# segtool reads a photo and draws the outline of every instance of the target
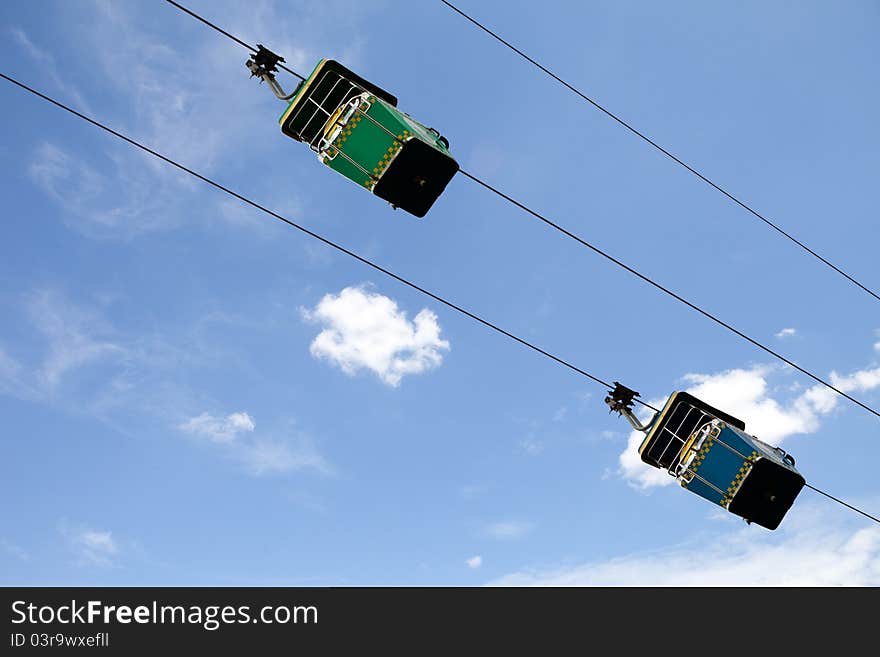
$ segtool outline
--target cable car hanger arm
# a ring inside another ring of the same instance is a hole
[[[276,79],[274,73],[276,73],[278,64],[285,61],[283,57],[277,55],[260,44],[258,44],[258,51],[250,56],[245,65],[250,71],[252,77],[258,77],[267,84],[278,99],[284,101],[289,101],[295,96],[299,89],[299,85],[291,94],[286,94]]]
[[[636,401],[650,408],[652,407],[636,399],[640,394],[615,381],[615,386],[613,390],[609,392],[604,401],[609,407],[611,412],[616,412],[626,418],[632,427],[637,431],[646,433],[652,424],[656,415],[650,420],[643,425],[634,414],[632,411],[632,405]]]

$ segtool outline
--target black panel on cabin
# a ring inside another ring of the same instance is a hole
[[[450,156],[417,138],[407,140],[372,190],[375,195],[418,217],[423,217],[459,169],[457,162]]]
[[[770,459],[762,458],[755,463],[728,507],[729,511],[759,525],[772,530],[777,528],[805,484],[805,479],[798,473]]]

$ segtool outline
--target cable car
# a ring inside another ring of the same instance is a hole
[[[267,82],[277,97],[290,102],[279,120],[283,134],[308,145],[322,163],[391,204],[418,217],[424,216],[460,168],[450,153],[448,140],[435,129],[425,126],[397,108],[397,98],[333,60],[322,59],[292,94],[286,96],[274,77],[278,62],[284,62],[282,58],[259,45],[259,51],[246,63],[252,74]]]
[[[745,519],[772,530],[777,528],[805,484],[805,479],[795,468],[795,459],[779,447],[773,447],[746,432],[744,422],[707,404],[685,392],[674,392],[660,411],[644,426],[632,413],[631,406],[637,393],[615,382],[615,388],[605,400],[611,409],[625,416],[634,428],[646,434],[639,449],[642,461],[656,468],[664,469],[679,481],[682,487]]]

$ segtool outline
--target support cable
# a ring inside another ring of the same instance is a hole
[[[866,512],[812,485],[806,482],[804,486],[810,489],[849,509],[854,511],[879,524],[880,524],[880,518],[869,514]]]
[[[880,302],[880,295],[856,279],[851,275],[824,257],[762,214],[665,148],[616,114],[606,108],[493,31],[451,3],[446,0],[439,0],[451,9],[574,93],[695,176],[786,238]]]
[[[194,12],[174,0],[165,0],[170,4],[199,21],[210,27],[219,33],[231,39],[240,45],[255,53],[259,52],[256,48]],[[281,63],[277,66],[303,81],[307,78],[304,76]]]

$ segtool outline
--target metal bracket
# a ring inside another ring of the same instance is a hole
[[[272,52],[260,44],[258,44],[258,51],[250,57],[246,63],[246,67],[250,70],[252,77],[257,77],[266,82],[273,92],[275,96],[281,100],[288,101],[294,97],[299,87],[290,94],[286,94],[275,78],[278,64],[284,62],[284,58]]]
[[[634,429],[645,433],[650,425],[650,422],[644,425],[641,424],[632,411],[632,407],[635,398],[639,396],[639,393],[615,381],[615,389],[609,392],[604,401],[609,407],[611,412],[615,412],[625,417]]]
[[[284,58],[274,53],[260,44],[258,44],[258,51],[251,56],[251,60],[259,70],[271,74],[277,73],[277,64],[285,62]]]
[[[618,381],[613,382],[615,386],[614,390],[610,391],[604,401],[609,406],[611,411],[621,414],[625,411],[630,410],[634,402],[634,398],[639,396],[639,393],[622,385]]]

